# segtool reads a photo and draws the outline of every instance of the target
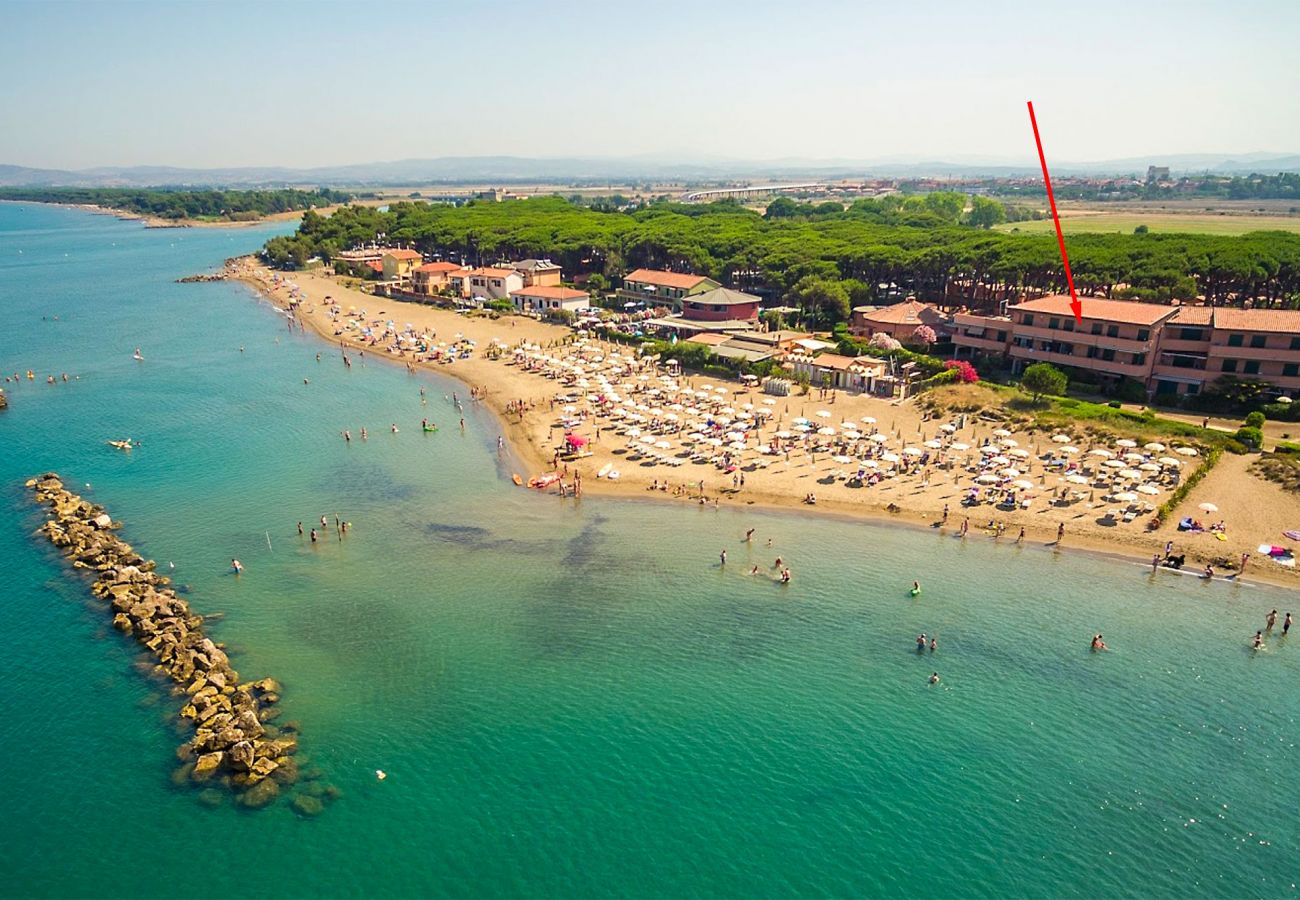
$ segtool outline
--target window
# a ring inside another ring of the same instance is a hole
[[[1003,330],[999,330],[997,333],[997,341],[1000,342],[1005,343],[1007,336],[1007,332]]]
[[[716,305],[716,304],[712,306],[712,311],[716,313],[720,313],[725,312],[725,307],[721,305]]]
[[[1244,363],[1243,372],[1246,374],[1259,374],[1260,364],[1258,360],[1246,360]]]
[[[1063,329],[1068,332],[1074,331],[1074,319],[1066,319],[1063,324]]]
[[[1144,342],[1148,341],[1150,337],[1150,333],[1149,329],[1138,329],[1136,340],[1140,342]]]
[[[1107,326],[1106,333],[1107,337],[1116,338],[1119,336],[1119,330],[1118,325],[1111,325]]]
[[[1133,356],[1133,364],[1140,366],[1145,364],[1146,357],[1146,353],[1134,353]]]
[[[1290,343],[1289,349],[1294,350],[1300,350],[1300,337],[1292,337]]]
[[[1250,341],[1250,348],[1264,348],[1266,345],[1266,336],[1262,334],[1256,334],[1251,336]]]
[[[1057,330],[1060,326],[1060,320],[1055,317],[1051,317],[1048,322],[1048,328],[1052,330]]]
[[[1288,364],[1284,364],[1282,374],[1288,377],[1295,377],[1300,375],[1300,364],[1290,363]]]
[[[1099,322],[1093,322],[1091,328],[1091,334],[1098,336],[1102,334],[1102,324]]]
[[[1199,393],[1200,385],[1195,383],[1193,383],[1188,385],[1187,392],[1188,395],[1195,395]]]
[[[1234,347],[1240,347],[1243,343],[1243,335],[1238,333],[1229,335],[1227,345]]]
[[[1178,339],[1186,341],[1200,341],[1204,340],[1204,333],[1202,329],[1198,328],[1189,328],[1185,327],[1180,329]]]
[[[1023,325],[1028,327],[1033,325],[1033,314],[1026,314],[1023,316],[1022,323]]]
[[[1222,362],[1221,371],[1228,373],[1236,372],[1237,368],[1237,360],[1227,359]]]
[[[1101,357],[1103,361],[1114,361],[1115,357],[1115,350],[1108,348],[1102,350]]]

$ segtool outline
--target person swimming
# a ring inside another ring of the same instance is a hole
[[[936,672],[932,672],[932,674],[929,678],[928,683],[932,685],[940,683],[940,675]]]
[[[918,581],[914,580],[912,587],[910,592],[912,596],[916,596],[921,593],[921,589]]]
[[[238,574],[242,573],[244,568],[241,562],[236,558],[232,558],[231,562],[231,566],[235,573]]]
[[[1095,651],[1100,651],[1109,650],[1108,646],[1104,642],[1102,634],[1097,633],[1091,641],[1090,650]]]
[[[922,633],[917,636],[916,641],[916,648],[918,653],[923,652],[926,646],[927,638],[926,634]]]
[[[1252,650],[1259,650],[1264,648],[1264,642],[1262,631],[1257,631],[1252,641]]]

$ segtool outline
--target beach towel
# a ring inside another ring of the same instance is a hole
[[[1282,531],[1283,535],[1293,540],[1300,540],[1300,531]]]

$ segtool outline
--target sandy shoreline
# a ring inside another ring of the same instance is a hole
[[[1029,469],[1045,495],[1028,509],[1008,511],[983,505],[968,511],[960,504],[969,479],[958,473],[937,473],[925,487],[917,477],[898,477],[871,488],[852,489],[825,478],[825,467],[798,457],[757,470],[745,468],[746,485],[736,490],[730,476],[710,465],[690,464],[675,469],[626,460],[625,437],[612,435],[612,423],[596,418],[575,430],[590,441],[591,457],[568,463],[566,482],[581,471],[583,494],[696,504],[700,480],[710,504],[800,512],[926,528],[935,527],[946,504],[951,514],[941,533],[954,534],[969,514],[969,538],[1014,543],[1023,527],[1026,543],[1056,548],[1057,525],[1064,523],[1067,531],[1060,549],[1086,550],[1145,564],[1171,540],[1188,559],[1184,571],[1201,570],[1207,561],[1252,554],[1243,583],[1260,580],[1293,588],[1297,573],[1258,556],[1257,543],[1285,543],[1279,528],[1300,528],[1300,500],[1246,473],[1249,458],[1227,456],[1192,492],[1179,512],[1195,512],[1203,498],[1213,497],[1223,512],[1202,518],[1225,519],[1229,524],[1228,540],[1178,533],[1174,521],[1153,532],[1145,532],[1146,515],[1123,525],[1103,525],[1097,520],[1112,503],[1097,500],[1059,507],[1046,503],[1050,475]],[[326,276],[309,273],[274,273],[245,257],[229,273],[282,309],[288,309],[289,290],[275,278],[292,280],[300,296],[299,319],[336,348],[342,343],[374,357],[437,371],[486,392],[482,399],[504,424],[504,437],[523,466],[522,479],[552,470],[553,452],[564,432],[551,401],[562,385],[505,362],[487,359],[481,354],[450,364],[416,362],[360,343],[348,334],[338,335],[324,299],[378,318],[435,330],[439,340],[472,339],[482,351],[494,338],[510,346],[524,340],[544,346],[570,338],[570,329],[522,317],[467,317],[451,311],[358,292]],[[881,431],[915,442],[934,434],[938,421],[925,421],[915,405],[841,393],[819,399],[816,391],[807,396],[782,398],[774,409],[783,418],[834,410],[834,420],[873,416]],[[997,424],[976,423],[959,436],[973,445],[986,437]],[[1038,453],[1052,448],[1045,435],[1015,435],[1024,447]],[[596,478],[598,469],[612,463],[622,474],[617,483]],[[984,529],[990,519],[1006,526],[1000,538]],[[513,400],[533,407],[521,415],[506,408]],[[668,483],[679,492],[650,489],[655,482]],[[815,507],[802,502],[809,491],[818,495]],[[1271,515],[1259,516],[1261,500],[1273,510]],[[745,390],[741,384],[729,383],[730,391]],[[691,382],[725,383],[696,377]],[[735,400],[759,398],[757,392]]]
[[[154,229],[183,228],[237,228],[250,227],[278,221],[295,221],[301,218],[305,211],[297,211],[277,213],[245,221],[210,221],[190,219],[170,220],[110,207],[105,207],[92,204],[75,204],[27,200],[0,200],[5,203],[36,204],[79,210],[97,215],[111,216],[120,220],[140,222],[147,228]],[[337,206],[317,208],[319,214],[328,215],[338,208]]]

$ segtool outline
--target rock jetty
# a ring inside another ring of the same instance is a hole
[[[177,279],[177,283],[194,283],[215,282],[227,280],[228,275],[224,272],[206,273],[191,275]]]
[[[206,789],[198,796],[202,805],[213,805],[213,786],[226,785],[241,806],[260,809],[276,800],[282,788],[299,780],[297,727],[277,729],[270,722],[277,717],[280,685],[270,677],[243,683],[222,648],[203,633],[204,619],[169,587],[170,578],[156,574],[154,561],[145,559],[114,533],[121,526],[102,508],[65,489],[57,474],[48,473],[25,482],[40,503],[47,505],[51,515],[40,529],[76,568],[88,571],[94,580],[90,592],[107,605],[114,627],[137,640],[155,659],[152,672],[175,683],[171,693],[183,701],[179,716],[193,728],[193,736],[176,751],[182,764],[173,777],[177,783],[194,783]],[[337,797],[337,789],[306,783],[300,803],[296,797],[290,803],[300,815],[314,815],[320,808],[319,799]]]

